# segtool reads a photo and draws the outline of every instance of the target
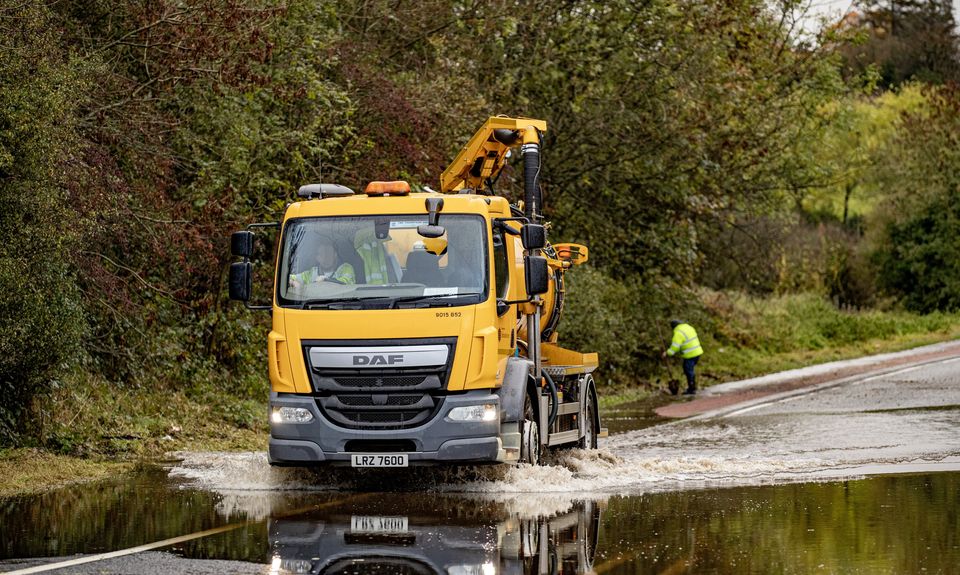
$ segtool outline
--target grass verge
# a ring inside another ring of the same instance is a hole
[[[698,366],[707,384],[742,379],[832,361],[903,350],[926,345],[960,338],[960,315],[940,313],[919,315],[899,310],[875,310],[849,311],[839,310],[826,300],[813,294],[790,295],[773,298],[754,298],[738,294],[709,293],[703,296],[705,306],[717,320],[715,329],[704,338],[707,352]]]
[[[199,383],[188,389],[177,390],[162,386],[133,385],[125,387],[78,372],[68,383],[35,404],[33,427],[23,438],[24,448],[0,450],[0,497],[38,492],[75,482],[100,479],[129,471],[142,461],[158,460],[173,451],[224,451],[261,450],[265,448],[268,429],[266,418],[266,388],[262,400],[234,396],[220,383]]]
[[[268,428],[266,417],[267,389],[262,390],[262,398],[239,398],[220,382],[198,383],[188,389],[171,389],[162,385],[120,387],[102,379],[81,375],[75,385],[65,386],[42,403],[41,428],[37,430],[38,444],[51,451],[71,455],[129,460],[158,458],[169,452],[184,450],[244,450],[263,449]]]
[[[61,455],[38,449],[8,449],[0,451],[0,497],[6,497],[34,493],[74,483],[114,477],[127,472],[134,468],[134,464],[130,462],[118,462]]]

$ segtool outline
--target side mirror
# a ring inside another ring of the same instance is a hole
[[[544,248],[546,244],[546,234],[544,225],[534,224],[524,224],[521,229],[521,239],[524,249],[529,250],[536,250]]]
[[[254,250],[254,233],[250,231],[236,231],[231,236],[231,254],[236,257],[251,258]]]
[[[547,259],[541,256],[528,256],[524,258],[525,266],[525,284],[527,295],[531,297],[545,293],[549,290],[549,271]]]
[[[439,225],[439,213],[442,209],[444,203],[443,198],[434,197],[430,197],[425,200],[425,206],[428,212],[428,224],[420,224],[417,229],[420,236],[428,238],[440,238],[445,232],[445,228]]]
[[[229,299],[234,300],[246,302],[249,301],[252,293],[252,263],[248,262],[235,262],[230,265],[229,278]]]

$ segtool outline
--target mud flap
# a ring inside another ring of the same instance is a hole
[[[498,393],[501,399],[500,405],[503,412],[502,422],[518,422],[522,420],[524,397],[526,393],[529,374],[532,367],[532,362],[524,358],[512,357],[507,360],[502,386]]]

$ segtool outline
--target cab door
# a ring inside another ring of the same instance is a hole
[[[508,244],[512,239],[501,230],[494,228],[492,233],[493,249],[493,263],[495,283],[493,290],[497,300],[510,301],[510,287],[511,256]],[[501,377],[502,377],[506,358],[514,354],[516,346],[516,326],[517,322],[516,313],[516,305],[510,305],[506,312],[498,316],[497,320],[498,336],[498,364]]]

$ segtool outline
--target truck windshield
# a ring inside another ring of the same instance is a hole
[[[280,305],[307,308],[419,307],[475,304],[484,300],[487,292],[487,248],[484,221],[480,216],[441,214],[438,223],[446,230],[440,238],[430,238],[419,235],[418,226],[428,224],[426,215],[392,215],[302,218],[290,221],[285,228],[278,279],[277,293]]]

